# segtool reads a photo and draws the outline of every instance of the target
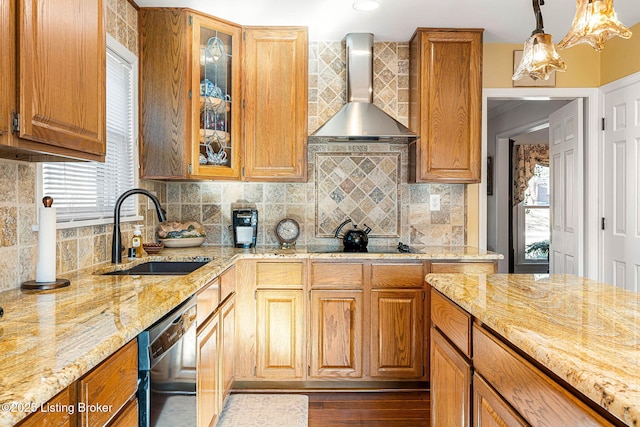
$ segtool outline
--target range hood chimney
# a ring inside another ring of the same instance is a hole
[[[311,137],[324,137],[336,140],[358,140],[375,141],[401,138],[403,142],[416,139],[417,135],[373,104],[373,49],[374,35],[369,33],[350,33],[345,36],[346,52],[347,103],[332,117],[312,134]]]

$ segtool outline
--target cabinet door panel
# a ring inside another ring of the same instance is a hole
[[[303,290],[258,290],[256,294],[257,316],[257,359],[256,374],[258,378],[301,378],[303,374],[303,329],[304,325],[303,306]]]
[[[432,328],[431,333],[431,376],[430,380],[431,396],[431,425],[435,427],[466,427],[470,425],[471,398],[471,365],[437,330]]]
[[[410,101],[410,127],[421,136],[418,140],[411,143],[409,149],[411,182],[447,182],[472,183],[480,181],[481,144],[481,94],[482,30],[465,30],[419,29],[411,42]]]
[[[508,426],[512,427],[519,426],[524,427],[529,425],[519,415],[516,411],[511,408],[485,381],[485,380],[475,372],[473,378],[473,409],[474,407],[473,425],[480,427],[503,427]]]
[[[371,290],[371,377],[421,378],[423,374],[423,356],[422,352],[423,326],[423,290]]]
[[[362,291],[346,291],[320,290],[311,292],[312,305],[311,310],[311,339],[310,372],[313,377],[362,377],[362,330],[363,326],[362,319],[363,298]]]
[[[102,0],[91,1],[79,0],[24,0],[18,2],[20,10],[20,41],[19,84],[20,137],[26,139],[97,156],[104,156],[106,149],[105,55],[106,47]]]
[[[235,297],[233,296],[226,301],[220,310],[221,324],[221,346],[222,360],[221,378],[222,382],[220,398],[220,408],[222,408],[222,401],[230,389],[234,378],[234,357],[235,353],[234,349],[235,339]]]
[[[307,115],[308,45],[306,28],[246,28],[246,40],[244,56],[245,97],[246,103],[244,120],[245,132],[245,176],[246,180],[281,181],[306,181],[307,168],[306,163]]]
[[[137,390],[138,372],[138,355],[137,340],[133,340],[84,377],[78,381],[78,401],[86,405],[109,405],[109,411],[102,412],[98,411],[85,411],[79,415],[79,425],[84,426],[104,425],[134,396]]]
[[[65,389],[46,403],[42,405],[42,409],[32,414],[19,424],[22,427],[38,427],[42,426],[55,427],[70,427],[76,425],[76,414],[67,408],[75,408],[75,394],[73,390],[75,387],[75,383]]]
[[[197,417],[199,426],[209,426],[214,424],[220,412],[219,401],[219,375],[218,377],[219,363],[218,344],[220,331],[219,318],[218,314],[214,314],[205,325],[203,329],[198,332],[197,339],[198,350],[197,392]]]

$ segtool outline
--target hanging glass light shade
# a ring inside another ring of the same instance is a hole
[[[619,21],[613,7],[613,0],[577,0],[576,14],[573,21],[572,26],[567,35],[562,39],[558,45],[559,48],[567,48],[580,43],[588,43],[597,51],[602,50],[606,41],[615,36],[619,36],[626,39],[631,38],[632,32]]]
[[[544,33],[542,15],[540,9],[540,4],[544,4],[544,0],[533,0],[533,7],[536,20],[536,28],[524,44],[522,59],[511,80],[518,80],[526,76],[536,79],[548,80],[552,71],[565,71],[567,67],[564,61],[557,52],[553,43],[551,35]]]

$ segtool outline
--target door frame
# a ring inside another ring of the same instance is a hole
[[[487,127],[487,102],[489,98],[532,100],[543,100],[585,98],[585,106],[584,189],[584,255],[583,263],[585,267],[581,274],[586,277],[597,280],[599,276],[599,248],[601,244],[601,237],[598,226],[600,211],[599,201],[601,176],[601,146],[602,132],[600,127],[601,101],[600,88],[484,88],[482,96],[482,162],[481,183],[468,188],[468,193],[472,193],[469,198],[468,212],[469,228],[478,230],[478,239],[470,238],[470,242],[477,241],[479,248],[486,249],[487,239],[487,200],[486,189]]]

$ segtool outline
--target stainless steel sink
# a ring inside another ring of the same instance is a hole
[[[206,261],[189,261],[185,262],[161,261],[152,261],[143,263],[135,266],[130,269],[103,273],[103,275],[185,275],[190,273],[207,264],[210,260]]]

